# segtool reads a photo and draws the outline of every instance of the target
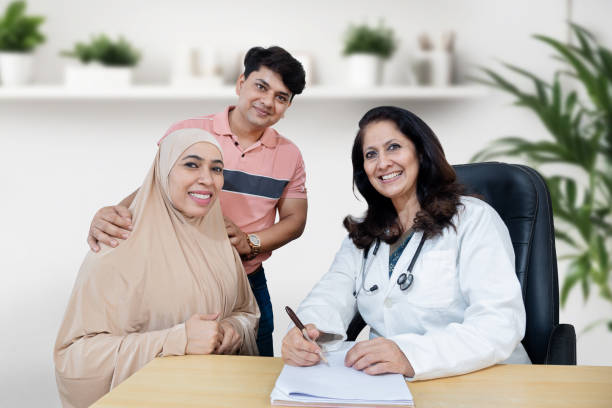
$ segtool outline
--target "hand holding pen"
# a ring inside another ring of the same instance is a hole
[[[283,340],[282,351],[282,355],[283,359],[287,364],[297,366],[312,366],[322,360],[327,364],[329,364],[327,360],[324,356],[320,348],[314,340],[319,337],[319,332],[314,325],[309,324],[305,327],[294,312],[288,306],[285,309],[296,327],[287,333]]]

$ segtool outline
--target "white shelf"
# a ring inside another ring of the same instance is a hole
[[[487,88],[476,86],[429,87],[407,86],[385,86],[370,88],[354,88],[340,87],[314,86],[305,90],[303,94],[298,96],[299,98],[310,99],[354,99],[365,100],[388,99],[400,100],[421,99],[435,99],[439,100],[448,99],[460,99],[486,96]]]
[[[236,98],[234,86],[226,86],[206,89],[173,87],[166,85],[138,85],[127,88],[107,89],[74,89],[61,86],[53,86],[33,85],[24,87],[6,88],[0,87],[0,101],[27,101],[116,100],[153,101],[194,100],[198,101],[213,100],[231,100]],[[298,96],[299,100],[449,100],[481,97],[487,95],[487,89],[479,86],[427,87],[405,86],[387,86],[371,88],[355,88],[320,86],[311,86]]]

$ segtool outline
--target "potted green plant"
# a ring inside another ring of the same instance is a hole
[[[4,14],[0,18],[0,76],[1,82],[5,85],[22,85],[28,83],[31,78],[33,63],[33,57],[32,52],[34,48],[45,41],[45,37],[39,30],[40,25],[44,22],[44,18],[40,16],[25,16],[26,3],[23,1],[14,1],[8,5]]]
[[[67,65],[65,72],[66,86],[82,88],[92,88],[123,87],[131,85],[133,67],[137,64],[140,58],[140,52],[133,47],[128,41],[121,37],[116,41],[111,40],[108,36],[103,34],[92,37],[90,42],[77,42],[72,51],[62,51],[60,55],[77,59],[80,63],[73,65]]]
[[[566,44],[546,36],[536,34],[535,38],[556,50],[555,58],[564,64],[549,82],[517,66],[504,64],[509,70],[533,83],[533,90],[524,90],[493,70],[482,69],[486,77],[477,80],[509,93],[516,98],[515,104],[533,111],[548,131],[548,140],[530,140],[518,137],[506,137],[498,140],[477,154],[472,160],[479,161],[501,156],[521,156],[537,167],[551,163],[556,164],[554,172],[543,171],[550,192],[555,219],[555,237],[571,248],[562,258],[570,262],[562,285],[560,297],[563,306],[573,288],[580,287],[585,302],[594,288],[600,297],[612,305],[612,173],[612,51],[598,43],[595,37],[581,26],[570,24],[571,33],[578,40],[576,45]],[[612,316],[592,322],[582,332],[603,323],[612,332]],[[563,75],[567,81],[559,80]]]
[[[397,46],[397,41],[391,28],[385,27],[381,20],[376,27],[371,27],[364,23],[358,25],[350,24],[345,34],[343,54],[348,60],[348,81],[349,85],[359,87],[366,87],[378,85],[381,80],[381,68],[383,60],[387,59],[392,56]]]

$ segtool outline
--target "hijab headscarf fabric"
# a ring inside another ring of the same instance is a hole
[[[57,384],[64,407],[87,407],[155,357],[184,354],[187,343],[185,321],[195,314],[219,314],[218,320],[228,322],[242,337],[241,354],[257,355],[255,339],[259,312],[239,256],[228,240],[218,198],[203,218],[186,217],[172,205],[168,192],[168,177],[174,164],[183,152],[193,144],[201,142],[211,143],[221,150],[213,136],[200,129],[182,129],[167,136],[161,144],[152,167],[131,206],[133,229],[129,238],[115,248],[105,246],[97,253],[89,252],[82,264],[59,332],[54,350]]]

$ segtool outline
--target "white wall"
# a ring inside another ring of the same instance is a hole
[[[2,324],[0,378],[0,406],[58,406],[53,372],[52,347],[77,270],[87,249],[85,239],[91,217],[98,208],[120,200],[140,184],[155,154],[155,142],[172,121],[222,110],[224,103],[168,102],[0,102],[0,172],[2,185],[0,255],[0,315]],[[552,70],[550,51],[530,38],[534,32],[565,38],[565,2],[556,0],[471,1],[312,1],[308,2],[252,1],[215,2],[191,0],[142,0],[118,1],[40,0],[28,2],[30,11],[46,15],[47,43],[37,51],[36,81],[44,83],[59,83],[64,62],[57,53],[95,32],[122,33],[145,52],[135,77],[138,82],[165,82],[176,43],[192,38],[223,48],[223,62],[232,67],[241,50],[254,45],[281,45],[293,51],[309,51],[314,58],[317,77],[322,84],[335,84],[342,81],[341,36],[349,21],[376,21],[382,15],[401,38],[400,51],[388,65],[386,82],[398,83],[404,80],[410,51],[420,30],[438,32],[449,28],[456,30],[460,78],[475,64],[493,65],[496,58],[514,62],[547,76]],[[275,350],[277,355],[287,319],[281,311],[284,305],[296,306],[329,265],[344,234],[340,221],[348,213],[359,214],[364,208],[352,195],[349,151],[359,117],[378,102],[317,102],[297,99],[277,128],[300,147],[308,167],[309,215],[305,233],[299,240],[276,252],[265,265],[276,316]],[[539,139],[547,134],[531,115],[511,106],[507,97],[493,93],[480,99],[450,102],[398,102],[421,116],[439,135],[451,164],[464,162],[493,139],[511,133]],[[574,1],[574,17],[610,43],[612,33],[604,17],[612,14],[612,4],[604,1]],[[580,337],[578,357],[580,364],[612,364],[609,334],[602,330]],[[560,320],[574,324],[578,330],[598,316],[610,315],[610,305],[592,301],[584,308],[579,296],[572,297]],[[225,76],[232,78],[237,72],[228,69]]]

